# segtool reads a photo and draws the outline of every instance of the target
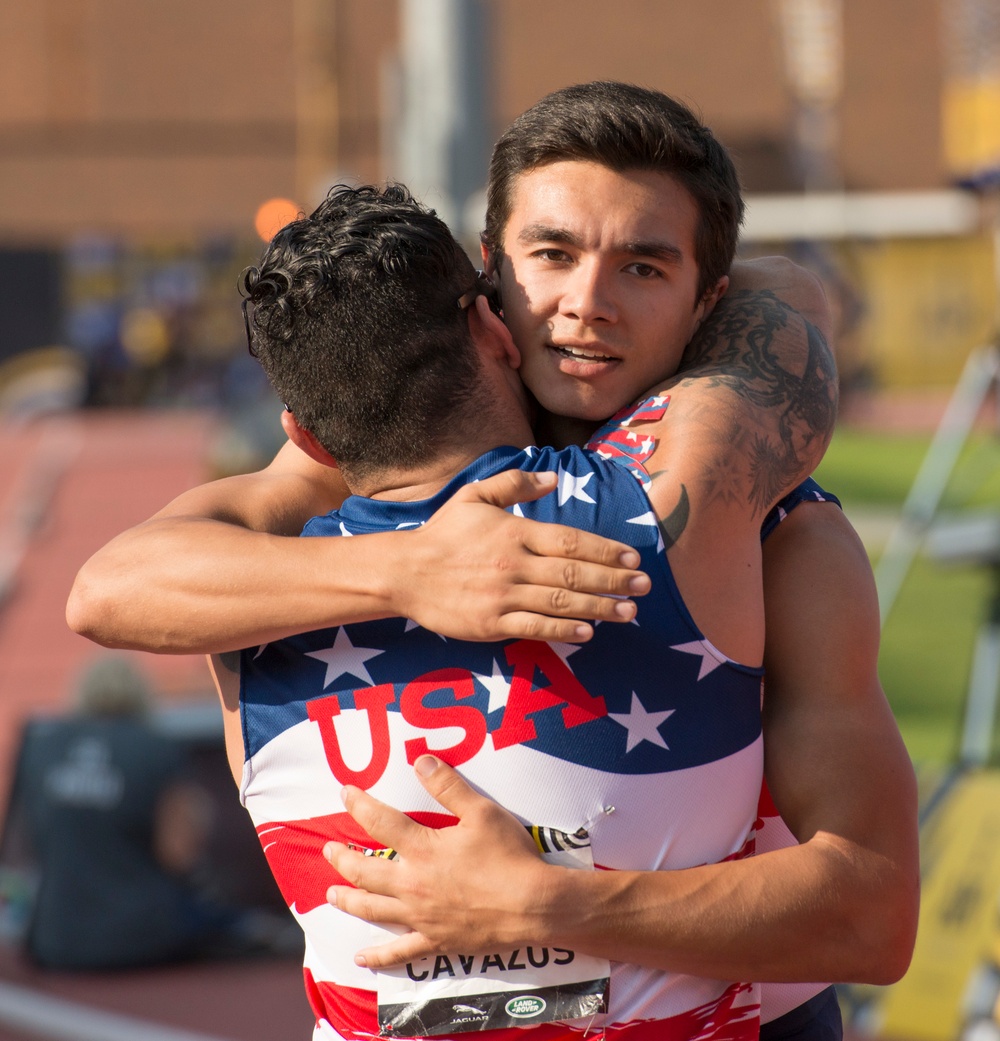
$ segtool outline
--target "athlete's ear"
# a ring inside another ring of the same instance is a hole
[[[508,329],[503,321],[491,307],[489,299],[484,295],[480,294],[469,309],[469,324],[470,334],[477,347],[484,348],[492,352],[495,356],[504,358],[513,370],[519,367],[521,358]]]
[[[706,290],[695,309],[696,317],[695,330],[706,319],[727,290],[730,282],[729,276],[725,275],[720,278],[715,285]]]
[[[486,244],[481,242],[481,253],[483,264],[482,270],[487,278],[491,281],[495,291],[497,304],[502,312],[501,281],[501,263],[505,256],[502,250],[491,250]]]
[[[333,468],[338,468],[337,462],[318,441],[311,432],[300,426],[294,414],[286,407],[280,416],[283,429],[290,441],[304,453],[318,463]]]

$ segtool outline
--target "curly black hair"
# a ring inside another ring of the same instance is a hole
[[[277,233],[263,253],[259,266],[249,268],[240,276],[251,346],[278,394],[297,419],[344,468],[358,478],[388,466],[407,466],[426,459],[448,438],[448,420],[469,410],[478,395],[480,368],[469,338],[467,317],[457,300],[478,284],[474,267],[445,224],[398,183],[383,187],[336,185],[312,215],[291,222]]]

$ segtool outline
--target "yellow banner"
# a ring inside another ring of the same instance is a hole
[[[921,832],[921,849],[923,878],[919,929],[911,968],[899,983],[880,992],[868,1009],[865,1026],[878,1036],[916,1041],[956,1041],[973,1012],[967,1007],[971,984],[994,965],[1000,939],[998,903],[1000,896],[1000,771],[983,771],[969,773],[961,778]]]
[[[945,160],[949,170],[958,179],[973,179],[989,173],[1000,173],[1000,76],[966,80],[958,79],[946,83],[942,95],[943,139]]]

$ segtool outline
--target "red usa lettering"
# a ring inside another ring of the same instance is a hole
[[[607,715],[603,697],[591,695],[548,644],[536,641],[515,641],[505,648],[506,661],[515,668],[500,727],[490,735],[496,750],[533,740],[538,734],[530,715],[560,706],[564,726],[568,729]],[[407,762],[412,764],[420,755],[432,752],[454,768],[476,756],[488,737],[486,715],[471,705],[427,706],[426,699],[432,693],[448,689],[458,702],[475,694],[474,675],[467,669],[451,668],[431,671],[411,681],[403,689],[399,700],[401,716],[410,724],[424,730],[459,728],[464,736],[449,748],[431,748],[424,737],[407,740],[404,745]],[[307,717],[318,725],[328,766],[339,782],[367,789],[379,780],[387,765],[390,751],[388,709],[396,700],[394,687],[390,683],[354,690],[355,709],[366,714],[372,747],[370,762],[361,770],[353,770],[345,763],[334,723],[342,708],[337,694],[306,702]],[[546,678],[548,686],[535,687],[536,671]]]
[[[429,693],[449,688],[457,699],[472,697],[475,692],[472,674],[466,669],[444,669],[430,672],[407,684],[402,693],[400,701],[401,714],[406,721],[425,730],[448,727],[459,727],[465,731],[464,739],[450,748],[435,753],[453,766],[465,762],[476,754],[484,743],[487,731],[485,716],[472,706],[425,707],[424,700]],[[430,751],[426,739],[417,737],[404,743],[408,763],[413,764],[418,757]]]
[[[492,736],[495,749],[499,749],[532,740],[537,736],[534,723],[526,717],[532,714],[561,704],[564,724],[567,729],[606,715],[604,698],[592,696],[583,686],[565,663],[547,643],[535,641],[516,641],[505,648],[506,660],[515,667],[501,726]],[[534,688],[534,676],[536,668],[551,682],[548,687]]]
[[[338,697],[334,695],[308,702],[306,706],[308,718],[319,725],[322,741],[328,764],[332,772],[342,784],[350,784],[365,789],[371,787],[381,776],[388,762],[389,742],[387,706],[395,700],[395,692],[391,683],[354,691],[355,707],[367,713],[371,737],[372,757],[366,768],[361,771],[350,770],[343,759],[333,720],[341,711]]]

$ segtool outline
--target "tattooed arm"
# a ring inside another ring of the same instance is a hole
[[[733,264],[729,288],[688,344],[678,374],[662,386],[671,397],[670,418],[672,425],[690,424],[695,437],[710,439],[718,448],[715,462],[707,468],[704,480],[720,490],[735,483],[763,515],[783,493],[810,474],[818,463],[833,433],[838,397],[836,368],[829,340],[829,312],[821,284],[811,274],[784,258],[773,257]],[[720,421],[718,388],[727,388],[736,398],[727,422]]]
[[[759,528],[770,507],[811,473],[829,442],[835,418],[837,392],[835,368],[827,340],[828,314],[823,288],[809,273],[780,257],[736,265],[728,291],[701,325],[685,355],[682,371],[658,389],[671,397],[663,421],[635,426],[659,441],[648,464],[654,476],[651,498],[657,509],[670,563],[691,613],[709,639],[730,656],[745,662],[760,662],[763,634]]]
[[[810,921],[817,938],[828,936],[829,954],[841,960],[816,978],[858,979],[876,965],[905,967],[913,947],[919,897],[916,789],[912,766],[878,678],[879,627],[877,598],[868,556],[846,517],[836,507],[813,504],[797,508],[765,542],[763,556],[766,676],[764,706],[765,771],[771,797],[799,847],[776,851],[775,871],[787,864],[807,864],[837,897]],[[697,393],[698,375],[723,381],[740,392],[777,408],[763,418],[778,421],[764,433],[772,446],[800,445],[806,457],[832,425],[836,403],[835,373],[826,345],[822,290],[790,262],[770,258],[734,268],[730,289],[687,350],[671,407],[681,403],[690,386]],[[799,462],[796,451],[766,453],[778,475]],[[790,341],[781,335],[802,318],[806,335]],[[767,481],[751,484],[751,494],[762,493]]]

